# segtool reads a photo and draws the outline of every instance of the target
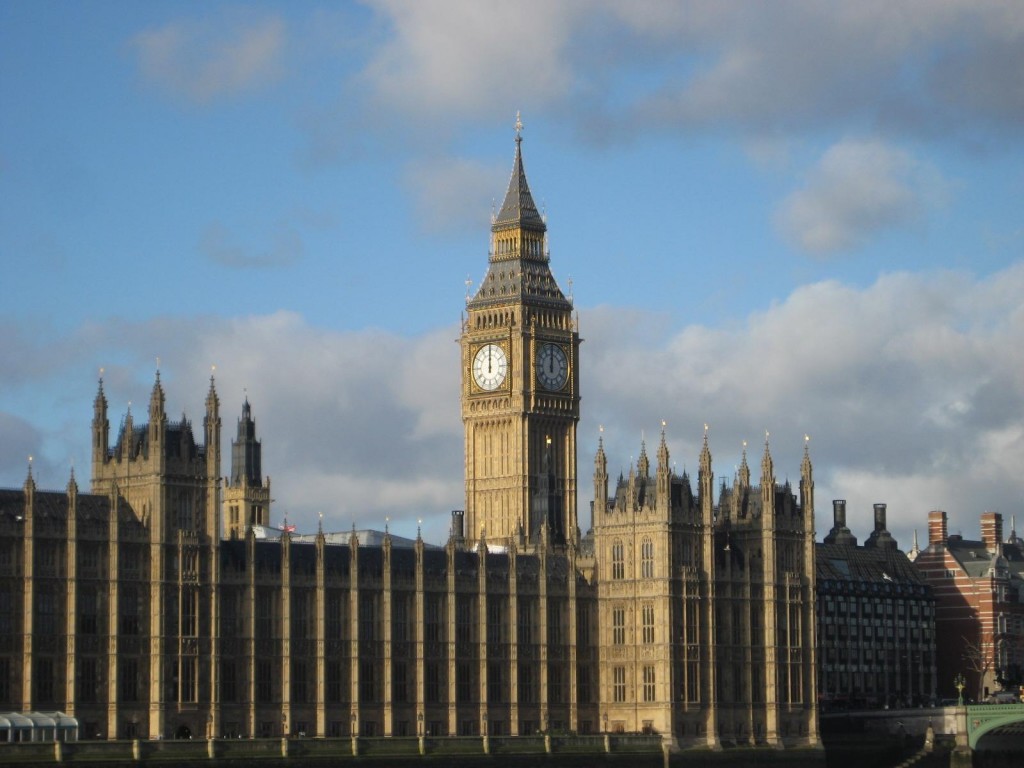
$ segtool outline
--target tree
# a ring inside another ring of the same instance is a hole
[[[977,642],[970,641],[966,636],[962,636],[963,645],[962,658],[969,670],[975,674],[977,687],[975,701],[982,701],[984,694],[984,685],[985,679],[992,665],[991,654],[986,653],[985,645],[980,640],[981,634],[979,630],[979,638]]]

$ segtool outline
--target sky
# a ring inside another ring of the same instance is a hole
[[[706,423],[716,476],[731,483],[745,445],[755,478],[767,436],[779,481],[797,482],[806,434],[815,472],[818,538],[832,526],[831,499],[847,499],[850,529],[863,541],[872,528],[872,504],[888,504],[888,527],[906,550],[916,529],[925,544],[929,510],[946,509],[951,530],[975,538],[983,510],[1024,519],[1024,20],[1018,2],[935,0],[770,3],[583,0],[499,2],[1,2],[0,22],[0,487],[21,487],[30,465],[39,488],[64,489],[74,468],[80,487],[88,487],[92,406],[101,367],[114,433],[127,409],[143,420],[158,367],[172,420],[186,414],[199,434],[213,365],[223,421],[224,475],[243,400],[250,401],[273,490],[275,524],[285,515],[302,530],[374,527],[444,541],[451,511],[464,505],[457,335],[466,295],[486,272],[490,214],[509,184],[517,111],[523,119],[523,158],[533,195],[547,215],[552,271],[577,308],[581,333],[580,519],[587,529],[594,453],[602,426],[611,475],[628,471],[645,439],[652,454],[663,422],[673,464],[694,477]]]

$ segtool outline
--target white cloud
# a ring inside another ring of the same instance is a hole
[[[545,0],[529,0],[513,3],[452,3],[441,0],[408,3],[397,0],[379,0],[373,4],[389,20],[394,36],[374,53],[362,76],[383,103],[413,115],[451,118],[453,114],[473,114],[482,109],[501,109],[505,113],[528,100],[552,101],[566,94],[570,84],[570,72],[564,59],[565,47],[581,8],[577,3],[552,3]]]
[[[864,290],[830,281],[804,286],[783,301],[731,328],[669,327],[665,316],[611,306],[581,311],[583,405],[579,433],[580,509],[584,527],[591,494],[592,457],[601,423],[612,476],[635,460],[644,429],[651,456],[664,418],[673,462],[695,476],[704,423],[709,423],[715,475],[732,479],[744,439],[750,443],[748,460],[757,476],[764,430],[769,430],[778,479],[797,481],[804,434],[809,433],[816,474],[819,537],[831,526],[830,499],[847,498],[852,529],[862,540],[871,529],[871,503],[888,502],[890,528],[905,547],[933,507],[949,511],[952,526],[972,531],[981,510],[1015,513],[1021,505],[1019,470],[1024,461],[1024,365],[1024,262],[986,278],[951,272],[886,275]],[[216,363],[223,424],[225,473],[243,397],[247,393],[264,447],[264,471],[272,477],[276,520],[286,511],[302,530],[314,529],[320,511],[332,529],[381,525],[388,515],[397,534],[413,535],[418,517],[435,541],[447,531],[449,509],[462,507],[463,439],[459,410],[458,329],[450,326],[413,339],[381,331],[335,332],[313,327],[295,313],[232,318],[158,319],[137,324],[111,319],[62,338],[54,330],[19,348],[19,367],[31,373],[7,378],[0,404],[0,423],[0,444],[10,447],[0,468],[0,485],[19,486],[24,479],[26,455],[33,453],[44,488],[64,488],[72,458],[85,486],[96,367],[106,364],[105,383],[114,429],[129,400],[144,408],[151,388],[155,354],[160,354],[168,412],[175,419],[183,410],[200,425],[211,363]],[[50,412],[19,412],[28,389]]]
[[[276,80],[282,73],[282,60],[286,44],[286,30],[284,22],[276,16],[258,18],[231,16],[218,19],[173,22],[138,34],[133,42],[142,76],[173,95],[198,104],[206,104],[218,98],[256,89]]]
[[[809,174],[804,187],[791,194],[777,211],[776,222],[784,236],[795,246],[810,253],[821,256],[859,247],[876,234],[918,222],[928,209],[941,203],[946,185],[937,171],[898,148],[877,140],[845,140],[830,147]]]
[[[974,142],[987,135],[1019,137],[1024,101],[1018,75],[1024,64],[1024,24],[1013,0],[887,2],[873,0],[836,6],[798,0],[762,5],[739,1],[667,3],[626,0],[499,3],[405,2],[378,0],[374,4],[391,33],[371,55],[358,81],[370,89],[371,100],[403,116],[448,121],[454,117],[488,117],[534,103],[552,107],[593,140],[653,132],[682,133],[731,130],[754,136],[853,125],[865,130],[887,129],[915,136],[952,135]]]
[[[580,426],[580,487],[588,489],[598,424],[604,424],[610,474],[626,470],[639,451],[641,430],[647,429],[649,454],[661,419],[667,420],[672,459],[695,476],[703,423],[709,423],[715,474],[731,480],[745,439],[756,476],[764,429],[770,430],[777,476],[797,481],[804,433],[809,433],[816,472],[819,534],[831,527],[830,498],[847,498],[859,537],[869,533],[872,502],[889,502],[890,528],[908,548],[911,527],[923,527],[927,510],[943,507],[967,529],[985,508],[1012,514],[1021,504],[1017,469],[1024,460],[1024,318],[1019,299],[1024,287],[1024,262],[981,281],[963,273],[892,274],[861,290],[831,282],[804,286],[770,309],[751,315],[743,326],[722,330],[690,325],[665,340],[660,333],[644,333],[643,318],[633,314],[626,331],[605,332],[622,318],[613,307],[582,313],[588,341],[583,356],[584,411]]]

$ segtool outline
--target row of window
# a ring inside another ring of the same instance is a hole
[[[622,540],[616,538],[611,544],[611,575],[613,580],[620,580],[625,578],[626,568],[625,546]],[[654,544],[651,538],[644,538],[641,543],[640,572],[640,578],[653,578],[655,574]]]

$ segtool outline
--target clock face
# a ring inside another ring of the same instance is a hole
[[[555,391],[560,390],[564,387],[567,380],[568,366],[566,353],[561,346],[550,343],[544,343],[537,352],[536,371],[537,379],[541,386],[548,390]]]
[[[472,368],[474,380],[480,389],[491,392],[501,386],[507,376],[508,364],[505,352],[501,346],[491,343],[480,347],[474,356]]]

